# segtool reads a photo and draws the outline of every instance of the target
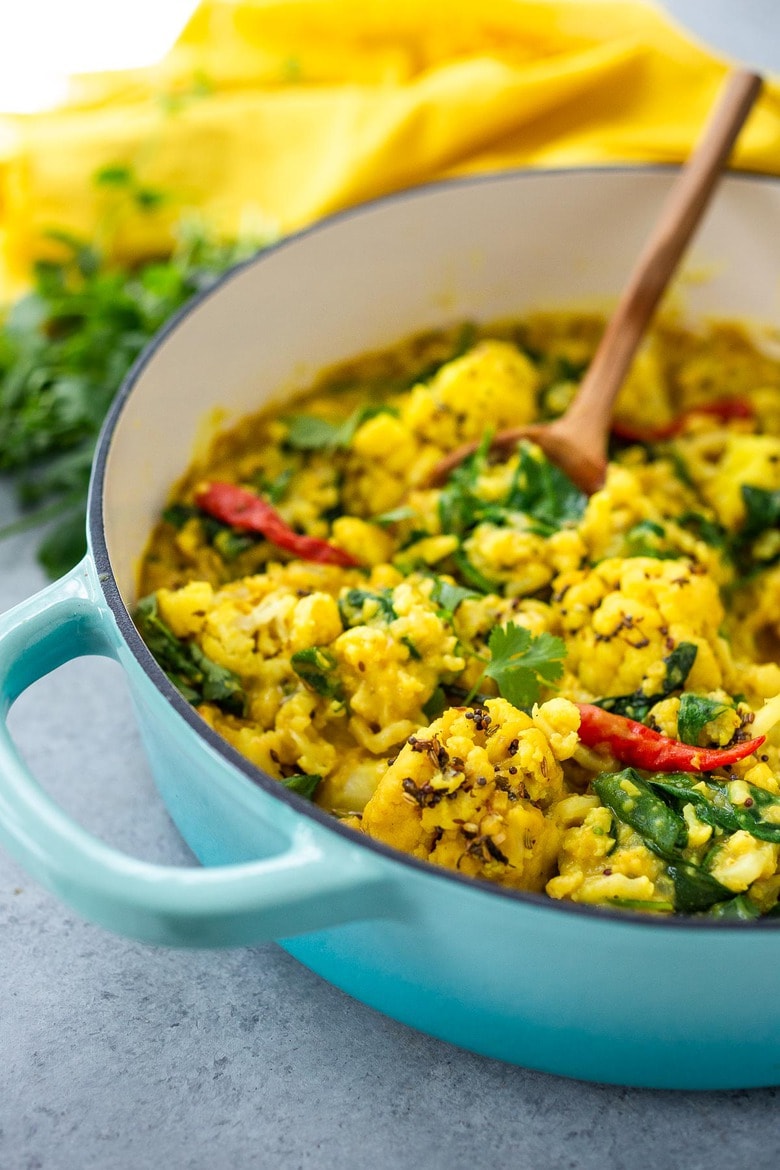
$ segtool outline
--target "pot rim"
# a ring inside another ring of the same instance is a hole
[[[103,508],[107,461],[117,424],[140,376],[182,321],[241,272],[302,239],[375,208],[418,198],[437,191],[522,179],[579,174],[640,175],[673,173],[681,170],[678,164],[625,164],[507,169],[427,182],[374,198],[331,214],[288,235],[225,271],[206,289],[194,295],[165,324],[140,353],[123,380],[103,423],[93,459],[87,506],[87,535],[100,586],[126,645],[141,668],[170,706],[188,723],[193,732],[256,787],[358,847],[366,848],[393,863],[409,866],[422,874],[553,913],[593,917],[617,929],[641,926],[656,930],[744,931],[780,929],[780,919],[759,918],[753,921],[709,920],[688,915],[662,916],[553,899],[543,894],[513,889],[423,861],[345,826],[340,820],[286,787],[251,762],[208,725],[169,680],[142,639],[121,596],[108,553]],[[780,177],[743,169],[725,172],[724,178],[780,185]]]

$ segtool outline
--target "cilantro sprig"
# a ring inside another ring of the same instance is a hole
[[[476,694],[483,677],[490,677],[497,683],[500,694],[516,708],[529,708],[540,699],[542,685],[552,686],[561,679],[567,650],[563,639],[545,632],[536,636],[522,626],[511,623],[493,628],[488,641],[490,659],[472,690],[471,695]]]
[[[22,519],[0,530],[1,538],[48,521],[53,524],[39,549],[39,559],[52,578],[64,572],[80,559],[85,549],[85,504],[92,454],[102,421],[126,372],[147,342],[182,305],[215,280],[218,274],[258,249],[260,241],[218,242],[201,227],[183,224],[173,255],[131,267],[109,262],[96,245],[60,229],[47,233],[48,245],[61,251],[61,258],[40,260],[33,269],[31,291],[13,305],[0,323],[0,473],[14,485],[24,512]],[[150,214],[160,204],[160,194],[138,184],[131,167],[116,165],[94,175],[95,186],[123,188],[137,214]]]

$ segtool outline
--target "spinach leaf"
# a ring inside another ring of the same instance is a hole
[[[133,616],[136,624],[149,649],[170,680],[189,702],[196,704],[205,701],[212,702],[227,712],[242,716],[244,710],[245,696],[241,682],[237,675],[211,660],[195,642],[179,640],[160,616],[156,595],[152,594],[139,601]]]
[[[475,567],[463,550],[457,550],[452,556],[452,561],[455,566],[460,577],[470,586],[481,594],[493,594],[501,592],[501,586],[488,578]]]
[[[271,480],[260,477],[256,485],[260,493],[267,497],[270,503],[275,505],[281,502],[284,498],[295,472],[294,467],[287,467]]]
[[[528,443],[521,443],[518,449],[519,461],[512,484],[504,505],[510,511],[520,511],[534,520],[542,535],[549,535],[563,527],[574,525],[583,515],[587,502],[587,496],[575,486],[562,470],[544,458],[535,458]]]
[[[292,776],[282,779],[281,783],[289,790],[297,793],[307,799],[312,800],[322,780],[322,776],[318,774],[297,774]]]
[[[486,432],[478,449],[453,470],[447,482],[440,492],[438,504],[439,517],[442,533],[462,537],[472,528],[483,519],[486,505],[475,492],[477,480],[487,465],[487,456],[492,438],[492,432]]]
[[[448,704],[444,690],[441,686],[437,686],[428,700],[422,707],[422,710],[429,722],[433,722],[441,716],[447,708]]]
[[[732,896],[732,892],[704,870],[690,863],[682,861],[676,861],[667,865],[667,872],[674,884],[675,894],[675,910],[684,913],[696,913],[707,909],[718,903],[722,903]]]
[[[717,549],[728,550],[729,538],[726,529],[716,521],[708,518],[700,513],[693,511],[686,511],[676,518],[677,524],[688,531],[697,538]]]
[[[337,661],[330,651],[322,647],[312,647],[295,652],[291,657],[291,666],[304,683],[317,693],[327,698],[342,702],[343,696],[341,682],[337,673]]]
[[[244,710],[244,693],[240,681],[234,673],[212,661],[195,642],[188,644],[192,660],[200,675],[200,686],[204,700],[213,703],[234,714],[242,715]]]
[[[178,531],[182,529],[189,520],[203,515],[195,506],[183,504],[179,502],[175,502],[164,509],[162,513],[162,519]]]
[[[724,817],[731,815],[739,828],[748,832],[757,839],[780,844],[780,798],[765,790],[750,784],[746,784],[749,804],[732,803],[726,785],[709,781],[708,787],[715,792],[715,802],[718,808],[718,813]]]
[[[431,598],[441,609],[450,620],[463,600],[479,598],[480,594],[472,590],[449,582],[440,577],[435,577]]]
[[[759,917],[761,913],[756,903],[744,894],[740,894],[727,901],[718,902],[710,906],[706,916],[718,919],[752,921]]]
[[[250,548],[258,542],[260,538],[256,535],[246,532],[242,532],[199,510],[197,514],[200,519],[203,535],[207,542],[220,556],[227,563],[231,562],[243,552]]]
[[[701,733],[706,725],[730,709],[728,704],[691,693],[687,692],[681,695],[678,716],[678,737],[682,742],[698,747]]]
[[[743,539],[754,538],[768,529],[780,527],[780,490],[768,490],[744,484],[740,486],[745,509],[745,519],[741,529],[740,535]]]
[[[397,416],[399,412],[392,406],[380,404],[364,404],[355,409],[347,418],[337,423],[311,414],[298,414],[287,416],[284,420],[288,426],[288,432],[285,440],[287,445],[298,450],[319,450],[347,448],[361,425],[370,419],[384,413]]]
[[[407,648],[411,659],[418,661],[422,661],[422,656],[416,645],[410,637],[406,636],[402,636],[400,640]]]
[[[678,551],[670,548],[664,548],[662,543],[666,536],[666,531],[662,526],[649,520],[644,520],[635,525],[626,533],[625,540],[626,547],[624,555],[628,557],[651,557],[657,559],[677,559],[680,555]]]
[[[748,800],[746,804],[734,802],[731,798],[729,784],[712,779],[683,773],[663,773],[649,776],[646,782],[679,800],[693,805],[697,816],[705,823],[730,833],[740,829],[748,832],[757,839],[780,844],[780,797],[756,786],[742,782],[747,790]]]
[[[414,508],[407,505],[403,505],[389,511],[376,515],[371,518],[371,522],[382,527],[386,527],[392,524],[405,520],[414,518],[417,514]]]
[[[663,660],[666,667],[665,678],[659,691],[652,695],[646,695],[641,689],[629,695],[617,696],[596,700],[595,704],[603,709],[641,722],[645,719],[653,706],[684,685],[696,658],[698,648],[694,643],[682,642]]]
[[[686,824],[682,816],[669,807],[638,774],[633,768],[627,768],[620,772],[601,775],[593,781],[593,787],[603,804],[609,808],[619,820],[629,825],[640,835],[647,846],[664,858],[675,857],[686,846],[688,836]]]

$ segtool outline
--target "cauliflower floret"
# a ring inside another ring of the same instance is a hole
[[[481,342],[464,355],[445,364],[429,382],[415,387],[401,411],[402,422],[424,442],[432,444],[443,451],[482,437],[487,418],[496,429],[532,421],[535,412],[538,375],[531,361],[513,345],[505,341],[487,340]]]
[[[665,670],[663,659],[683,641],[697,645],[697,655],[688,677],[688,688],[702,693],[721,687],[728,651],[718,632],[724,612],[716,585],[688,561],[639,558],[605,560],[595,567],[561,575],[554,583],[553,607],[568,645],[567,668],[591,696],[612,696],[632,693],[642,688],[648,695],[658,691]]]
[[[776,492],[780,487],[780,438],[772,435],[742,434],[719,430],[677,440],[689,474],[724,526],[732,530],[738,529],[745,518],[745,505],[742,493],[743,484]]]
[[[422,732],[414,734],[391,765],[365,808],[359,828],[373,837],[433,863],[516,888],[540,891],[553,871],[562,830],[547,812],[564,794],[562,771],[547,737],[538,724],[503,699],[488,700],[486,712],[453,707]],[[557,708],[546,713],[549,724],[560,722],[563,713]]]

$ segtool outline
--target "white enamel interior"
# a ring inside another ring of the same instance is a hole
[[[237,273],[189,313],[161,343],[141,371],[114,430],[106,465],[104,520],[109,557],[125,602],[133,603],[137,565],[150,530],[174,482],[186,469],[205,421],[218,408],[227,412],[227,422],[305,386],[319,369],[423,329],[467,318],[483,321],[545,307],[608,303],[619,290],[674,177],[666,171],[523,172],[421,189],[345,214],[287,242]],[[780,182],[737,176],[724,179],[686,262],[678,298],[692,318],[720,315],[773,324],[780,320]]]

